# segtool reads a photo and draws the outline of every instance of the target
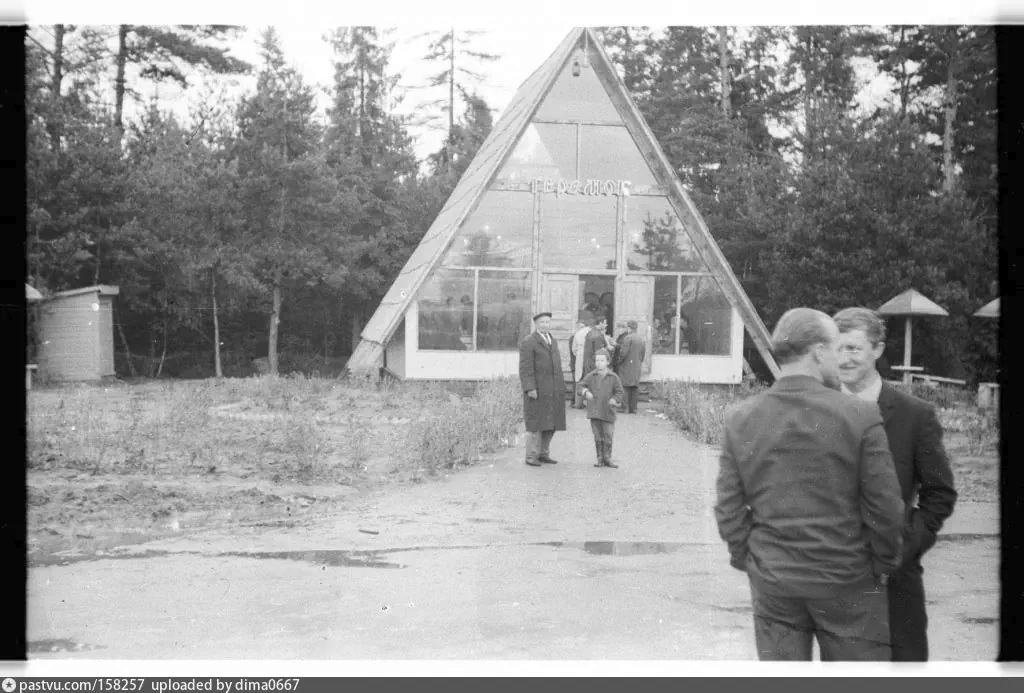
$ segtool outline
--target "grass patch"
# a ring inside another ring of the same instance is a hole
[[[477,461],[483,454],[514,443],[521,416],[521,395],[515,378],[482,383],[470,398],[459,398],[437,383],[325,379],[296,374],[288,376],[213,380],[153,381],[35,388],[28,393],[28,468],[30,544],[32,536],[72,541],[76,535],[153,526],[178,517],[293,515],[303,508],[328,508],[360,489],[398,481],[422,480],[424,475]]]

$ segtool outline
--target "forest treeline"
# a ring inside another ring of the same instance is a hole
[[[338,372],[360,330],[440,209],[492,126],[493,108],[480,97],[473,77],[493,56],[475,49],[473,32],[445,31],[432,36],[427,57],[437,66],[427,86],[444,87],[447,97],[419,108],[418,120],[444,129],[443,145],[423,162],[414,153],[410,119],[397,115],[398,77],[389,65],[393,46],[387,31],[369,26],[330,30],[334,72],[326,113],[317,108],[317,92],[289,62],[273,29],[262,32],[260,60],[253,66],[232,57],[229,47],[241,30],[222,26],[51,26],[31,27],[27,33],[28,281],[45,293],[102,283],[116,285],[116,362],[119,375],[207,376],[248,374],[254,357],[268,357],[271,369]],[[995,379],[996,324],[969,315],[997,295],[996,65],[994,28],[978,26],[805,27],[606,27],[599,31],[628,88],[766,324],[771,326],[788,306],[807,305],[830,311],[849,304],[875,306],[912,286],[946,308],[951,316],[915,322],[914,360],[930,372],[974,381]],[[176,115],[156,98],[139,99],[143,84],[171,80],[192,90],[199,81],[208,90],[186,116]],[[892,93],[863,105],[864,75],[885,74]],[[255,73],[256,87],[239,97],[215,86],[221,78]],[[893,329],[891,354],[901,354],[902,329]]]

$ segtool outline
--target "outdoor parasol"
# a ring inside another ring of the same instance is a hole
[[[996,298],[984,306],[973,314],[974,317],[995,318],[1000,318],[1000,299]]]
[[[903,370],[905,383],[909,384],[911,377],[911,371],[918,370],[911,366],[912,336],[912,320],[914,316],[949,316],[947,311],[914,289],[909,289],[885,303],[877,311],[880,315],[897,316],[905,316],[904,362],[902,367],[893,367],[898,370]]]

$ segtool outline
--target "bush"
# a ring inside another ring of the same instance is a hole
[[[758,383],[724,387],[701,385],[686,381],[671,380],[655,382],[651,397],[665,401],[665,415],[682,430],[693,435],[699,443],[707,445],[717,445],[721,443],[726,418],[737,403],[764,390],[764,386]]]
[[[920,381],[914,381],[909,387],[901,384],[895,386],[901,390],[928,402],[938,409],[951,409],[960,406],[970,407],[975,405],[975,395],[967,388],[938,384],[931,385]]]
[[[429,413],[411,426],[408,433],[409,447],[413,456],[412,462],[432,472],[478,461],[482,455],[515,444],[515,436],[522,418],[522,396],[517,378],[501,378],[481,383],[471,398],[464,398],[432,388],[422,394],[438,403],[428,409]]]

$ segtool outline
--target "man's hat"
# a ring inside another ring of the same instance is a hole
[[[552,313],[550,312],[542,312],[533,316],[532,321],[536,321],[543,317],[552,317]]]

